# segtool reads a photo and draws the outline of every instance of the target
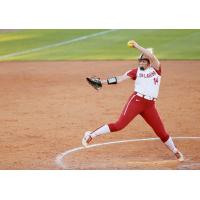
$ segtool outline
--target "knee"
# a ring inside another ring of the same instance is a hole
[[[120,122],[121,121],[118,121],[114,123],[111,123],[108,125],[110,129],[111,132],[114,132],[122,130],[126,125],[125,124]]]

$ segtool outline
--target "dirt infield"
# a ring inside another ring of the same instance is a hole
[[[0,111],[0,169],[60,169],[60,166],[56,165],[55,160],[57,155],[68,150],[81,146],[81,141],[84,131],[95,129],[105,123],[116,121],[133,88],[133,83],[131,80],[114,86],[106,86],[99,92],[92,89],[85,81],[85,76],[96,75],[106,79],[109,75],[120,75],[133,67],[135,63],[131,61],[125,61],[83,62],[16,62],[0,63]],[[102,146],[95,148],[80,150],[63,157],[63,163],[67,169],[200,169],[200,139],[176,139],[175,142],[184,154],[186,158],[185,162],[179,163],[169,151],[159,140],[149,141],[132,142]],[[160,94],[157,106],[168,132],[174,137],[184,136],[187,137],[200,137],[200,61],[162,61],[162,80]],[[104,136],[95,139],[94,143],[142,138],[151,138],[156,136],[139,115],[131,124],[122,131]]]

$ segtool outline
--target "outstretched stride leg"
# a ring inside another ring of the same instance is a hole
[[[133,93],[124,107],[124,108],[119,118],[116,122],[107,124],[109,127],[111,132],[114,132],[119,131],[126,127],[144,108],[144,105],[140,102],[139,104],[138,100],[138,96],[137,96],[134,94]]]
[[[119,118],[116,122],[107,124],[102,126],[94,131],[89,131],[85,133],[85,135],[82,140],[82,144],[85,146],[87,146],[92,139],[100,135],[107,134],[107,133],[119,131],[126,127],[135,117],[136,116],[144,109],[144,105],[139,101],[138,100],[139,97],[134,94],[132,94],[129,99],[124,108]]]

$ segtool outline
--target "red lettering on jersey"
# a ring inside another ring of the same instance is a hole
[[[153,79],[154,81],[155,86],[157,83],[158,85],[158,77]]]
[[[156,75],[155,71],[152,72],[147,74],[140,73],[139,76],[139,77],[150,78],[154,76],[155,75]]]
[[[143,74],[141,73],[140,72],[139,77],[143,77]]]

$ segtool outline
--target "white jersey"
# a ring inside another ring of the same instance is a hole
[[[137,92],[143,95],[145,95],[153,98],[157,98],[159,93],[159,89],[161,80],[161,73],[160,69],[159,71],[156,70],[152,67],[147,68],[146,70],[141,70],[138,66],[138,68],[128,72],[127,75],[131,77],[131,78],[135,80],[135,92]]]

